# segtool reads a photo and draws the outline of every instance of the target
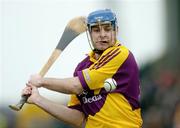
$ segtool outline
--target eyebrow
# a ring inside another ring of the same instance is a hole
[[[110,24],[101,24],[100,26],[106,27],[112,27],[112,25]],[[98,28],[99,27],[99,25],[95,25],[90,28]]]

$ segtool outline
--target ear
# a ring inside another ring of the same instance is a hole
[[[115,38],[117,38],[119,30],[119,29],[118,25],[115,29]]]
[[[119,31],[119,27],[117,25],[116,29],[116,33],[117,35]]]

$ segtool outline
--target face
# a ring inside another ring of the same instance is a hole
[[[91,30],[91,34],[90,32],[91,36],[94,49],[95,48],[99,50],[105,50],[110,47],[114,45],[115,43],[116,37],[116,33],[113,29],[112,25],[110,24],[100,24],[102,25],[98,25],[92,26]]]

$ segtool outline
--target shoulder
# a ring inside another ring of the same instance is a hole
[[[127,47],[120,44],[118,44],[114,46],[109,48],[104,51],[103,55],[113,53],[118,53],[129,54],[130,51],[129,50]]]
[[[90,60],[90,56],[86,54],[86,55],[79,63],[79,64],[84,63]]]
[[[81,67],[85,67],[83,66],[86,65],[86,64],[90,59],[89,55],[88,57],[87,55],[83,60],[78,63],[77,68]]]
[[[122,65],[123,66],[131,68],[134,70],[138,69],[138,65],[134,56],[132,52],[125,46],[121,46],[123,45],[119,46],[120,47],[121,55],[120,53],[119,58],[125,58],[123,59],[124,61]]]
[[[119,46],[114,46],[107,49],[106,49],[98,60],[91,68],[98,69],[102,67],[107,69],[108,68],[109,70],[109,67],[112,71],[112,66],[114,70],[116,70],[125,62],[128,57],[129,53],[129,51],[126,47],[118,45]]]
[[[106,49],[102,55],[103,58],[107,57],[108,58],[112,58],[114,60],[115,59],[117,61],[121,60],[122,61],[127,60],[125,59],[129,56],[130,52],[128,48],[122,45],[119,45],[111,47],[107,49]]]
[[[88,56],[86,56],[82,61],[78,63],[76,67],[74,72],[74,76],[77,76],[77,71],[80,71],[84,69],[89,67],[92,63],[90,60],[90,57]]]

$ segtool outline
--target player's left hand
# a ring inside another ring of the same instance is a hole
[[[27,103],[31,104],[35,104],[41,97],[41,95],[39,93],[38,88],[32,85],[28,84],[22,91],[22,95],[21,93],[22,96],[29,95],[28,100],[27,98]]]
[[[37,87],[41,87],[42,85],[42,77],[38,74],[33,74],[35,75],[31,75],[28,81],[27,86],[30,85],[36,86]]]

